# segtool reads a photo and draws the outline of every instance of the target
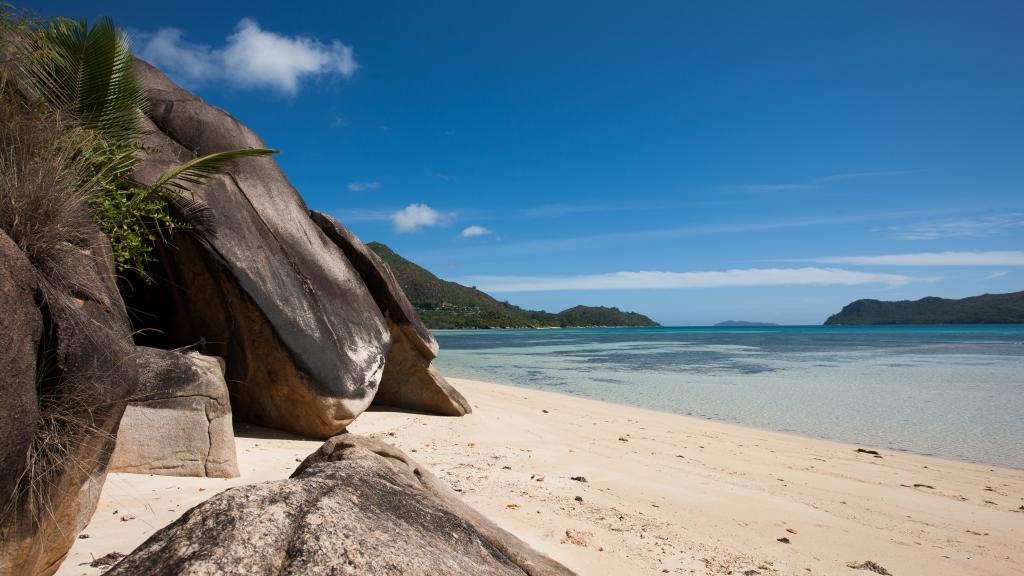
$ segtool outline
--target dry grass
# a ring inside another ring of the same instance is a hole
[[[0,530],[34,531],[42,519],[59,515],[57,498],[76,493],[79,485],[92,473],[96,455],[111,439],[105,425],[121,403],[110,384],[124,373],[130,341],[122,342],[77,306],[75,297],[103,301],[103,287],[98,286],[93,243],[102,238],[89,215],[92,169],[87,156],[95,141],[89,133],[56,114],[45,114],[31,109],[16,95],[0,88],[0,229],[16,243],[35,268],[39,288],[38,301],[44,316],[44,332],[37,358],[36,393],[40,414],[25,470],[14,491],[0,506]],[[64,372],[60,366],[67,361],[79,367],[74,374]],[[68,350],[58,353],[59,342]]]
[[[52,269],[51,264],[67,246],[84,246],[95,233],[95,226],[89,216],[88,200],[95,191],[90,180],[92,167],[84,152],[90,148],[90,135],[56,114],[42,114],[30,110],[13,95],[0,95],[0,217],[0,227],[21,249],[38,270]]]

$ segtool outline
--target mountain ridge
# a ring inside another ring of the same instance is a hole
[[[843,307],[841,311],[827,318],[823,325],[887,325],[910,324],[1015,324],[1024,323],[1024,291],[1004,294],[986,294],[958,299],[927,297],[918,300],[886,301],[867,299],[857,300]]]
[[[476,288],[441,279],[426,269],[404,258],[383,243],[371,241],[365,245],[379,256],[389,267],[420,317],[430,329],[463,328],[545,328],[568,327],[636,327],[661,325],[648,317],[635,312],[622,311],[615,307],[595,306],[575,306],[557,313],[529,310],[498,300]]]

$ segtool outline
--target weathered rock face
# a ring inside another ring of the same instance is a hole
[[[453,492],[395,448],[374,440],[346,434],[334,437],[302,464],[290,479],[233,488],[190,510],[174,523],[156,533],[106,574],[111,576],[144,574],[151,575],[386,575],[566,575],[572,572],[495,526],[460,501]]]
[[[413,344],[408,336],[409,329],[389,320],[388,324],[393,338],[393,344],[388,353],[380,386],[373,403],[446,416],[462,416],[472,411],[469,402],[439,373]]]
[[[387,320],[392,340],[392,346],[387,355],[382,378],[374,403],[394,406],[412,410],[451,416],[461,416],[472,411],[469,403],[431,364],[438,351],[437,342],[422,322],[387,265],[349,230],[332,217],[313,210],[310,217],[342,250],[364,281]]]
[[[317,211],[310,211],[310,217],[344,253],[369,289],[380,310],[397,324],[408,327],[413,331],[409,339],[418,347],[422,349],[425,356],[432,360],[438,354],[438,345],[428,328],[424,325],[388,266],[353,233],[330,215]]]
[[[121,419],[117,442],[108,471],[178,476],[238,477],[238,473],[229,396],[221,359],[192,352],[186,353],[139,347],[135,362],[142,381]]]
[[[42,316],[36,305],[37,283],[31,265],[21,251],[7,235],[0,231],[0,315],[4,319],[0,331],[0,442],[0,502],[8,502],[18,480],[25,471],[30,447],[38,422],[38,408],[36,400],[36,359],[42,331]]]
[[[224,357],[235,416],[248,421],[310,436],[327,437],[340,431],[369,405],[377,389],[391,340],[385,321],[367,289],[340,249],[311,221],[304,203],[272,158],[252,158],[197,190],[195,195],[209,206],[216,218],[204,240],[184,235],[174,236],[175,249],[161,251],[164,293],[152,299],[170,308],[161,311],[168,347],[199,344],[202,352]],[[152,182],[163,171],[198,154],[264,145],[257,136],[229,115],[176,86],[158,70],[140,61],[136,69],[151,101],[152,130],[144,143],[160,152],[146,158],[134,175],[141,182]]]
[[[17,479],[16,492],[2,503],[6,513],[0,528],[0,574],[52,575],[62,561],[77,534],[94,512],[121,414],[138,380],[131,357],[134,350],[124,306],[116,286],[112,254],[107,240],[96,230],[85,246],[58,245],[47,258],[47,270],[35,270],[37,282],[35,313],[42,321],[38,352],[30,353],[31,364],[16,369],[29,369],[33,384],[33,401],[39,409],[27,429],[36,431],[29,452],[19,458],[32,460],[32,468]],[[4,332],[13,331],[12,316],[4,309]],[[25,270],[17,263],[9,272],[16,279]],[[9,246],[4,237],[4,260],[9,259]],[[25,376],[21,373],[12,381],[23,385]],[[33,318],[32,310],[21,310],[20,315]]]

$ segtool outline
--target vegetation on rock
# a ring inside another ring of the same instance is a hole
[[[858,300],[846,306],[838,313],[831,316],[825,321],[825,325],[889,325],[912,324],[1009,324],[1024,323],[1024,291],[1006,294],[988,294],[960,299],[948,299],[929,297],[914,301],[883,301],[868,299]]]
[[[639,313],[621,311],[617,308],[578,306],[556,313],[526,310],[506,302],[502,302],[475,288],[440,279],[432,273],[402,257],[383,244],[371,241],[367,246],[386,262],[410,301],[415,306],[420,317],[429,328],[437,329],[460,328],[521,328],[603,326],[659,326],[656,322]]]
[[[181,213],[203,213],[205,208],[190,195],[190,188],[223,170],[229,162],[240,158],[275,153],[264,148],[219,152],[196,158],[168,172],[152,184],[144,187],[131,178],[133,168],[147,152],[139,142],[148,102],[134,72],[134,58],[127,34],[110,19],[99,19],[91,26],[84,20],[58,18],[45,23],[19,18],[9,9],[3,13],[4,52],[12,55],[1,71],[5,113],[21,116],[22,122],[37,125],[35,140],[49,139],[51,145],[44,151],[14,140],[18,134],[4,136],[4,178],[23,183],[34,168],[37,172],[45,152],[50,153],[49,167],[67,180],[60,186],[30,185],[2,190],[3,230],[19,226],[35,230],[35,237],[72,232],[85,213],[110,240],[118,270],[135,270],[148,282],[144,269],[153,259],[153,246],[172,227],[186,228]],[[31,236],[11,236],[24,250],[33,251]],[[61,207],[58,219],[39,206]]]
[[[6,4],[0,7],[0,233],[22,255],[28,269],[23,284],[33,290],[30,306],[42,325],[30,344],[37,351],[25,371],[34,372],[34,384],[22,391],[36,409],[24,427],[32,435],[30,447],[15,457],[25,463],[24,470],[11,471],[15,485],[0,496],[0,542],[5,544],[0,573],[17,564],[19,573],[29,573],[32,563],[50,564],[72,537],[80,509],[86,511],[96,495],[81,488],[96,472],[102,476],[106,455],[124,404],[135,389],[135,373],[131,359],[134,350],[127,315],[116,286],[115,270],[141,269],[167,226],[180,226],[177,214],[204,208],[188,196],[189,186],[201,183],[236,158],[272,153],[261,148],[210,154],[169,170],[147,187],[132,180],[132,170],[147,152],[140,144],[147,98],[135,79],[133,58],[126,33],[108,19],[93,24],[60,18],[46,23],[24,17]]]

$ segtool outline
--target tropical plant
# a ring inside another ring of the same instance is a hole
[[[236,159],[277,153],[273,150],[259,148],[225,151],[198,157],[168,171],[147,186],[133,180],[131,171],[148,151],[140,143],[144,118],[149,103],[134,71],[134,60],[128,35],[109,18],[100,18],[91,27],[87,21],[59,18],[34,29],[19,46],[22,52],[19,67],[30,99],[35,99],[37,105],[73,117],[84,130],[95,132],[99,137],[99,144],[82,150],[93,168],[87,188],[96,190],[89,200],[93,219],[110,240],[119,270],[135,270],[143,280],[151,281],[145,270],[153,259],[154,243],[167,239],[167,230],[192,228],[199,232],[212,229],[212,215],[204,203],[192,193],[193,189],[223,171]]]

